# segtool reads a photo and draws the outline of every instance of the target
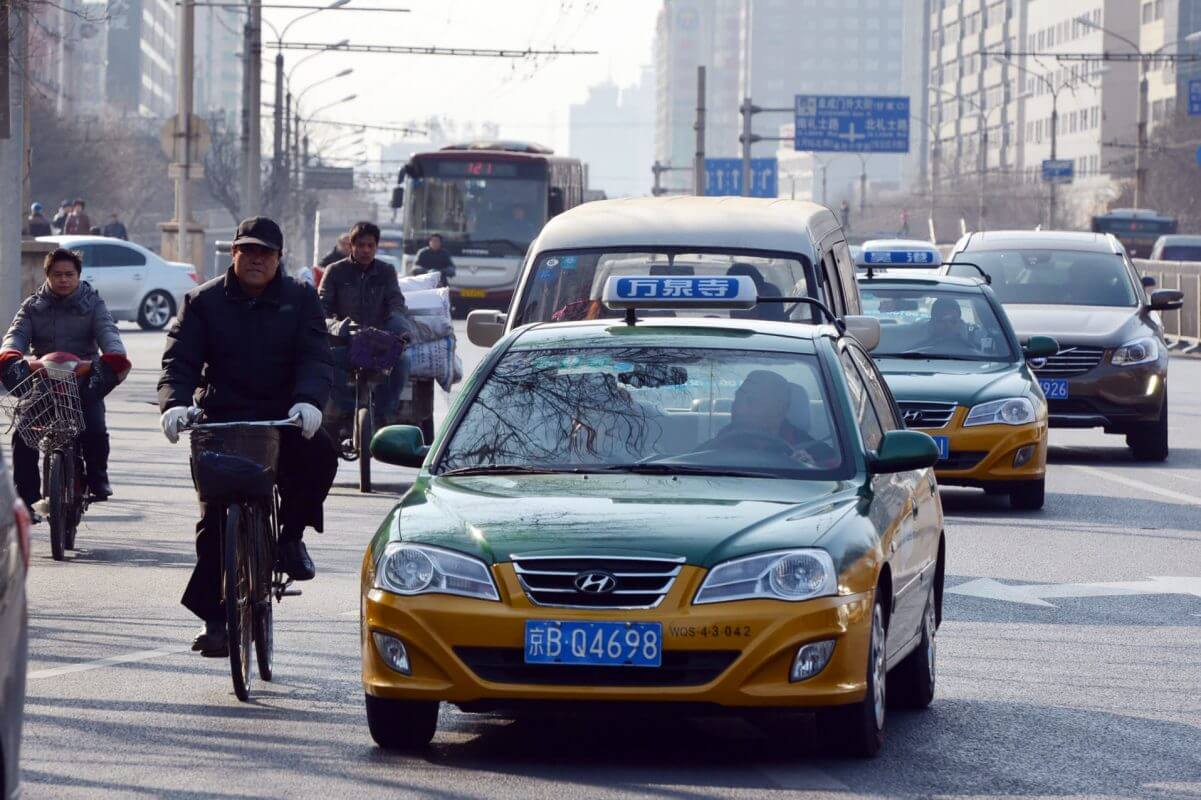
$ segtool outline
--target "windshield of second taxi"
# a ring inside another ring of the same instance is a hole
[[[612,252],[583,251],[544,254],[539,257],[521,297],[515,324],[566,321],[618,317],[624,312],[607,310],[600,301],[608,277],[627,275],[688,276],[744,275],[754,280],[760,297],[802,296],[819,297],[813,286],[808,262],[793,258],[723,252],[672,253],[662,252]],[[765,303],[748,310],[639,310],[639,316],[646,317],[701,316],[777,320],[814,321],[812,307],[778,303]]]
[[[992,307],[982,294],[968,294],[936,290],[877,287],[861,284],[860,290],[864,313],[879,319],[881,323],[881,337],[879,345],[871,352],[874,358],[894,356],[923,356],[985,361],[1015,361],[1016,357],[1004,330]]]
[[[1112,253],[1084,251],[1021,249],[1020,250],[972,251],[961,255],[960,260],[978,264],[991,278],[991,288],[1002,304],[1035,304],[1125,307],[1137,305],[1135,290],[1122,256]],[[979,272],[972,267],[951,265],[949,274],[978,278]]]
[[[632,347],[509,351],[495,367],[457,425],[434,471],[442,475],[458,470],[533,469],[557,472],[650,471],[814,478],[842,472],[844,456],[819,364],[814,355],[740,350]]]

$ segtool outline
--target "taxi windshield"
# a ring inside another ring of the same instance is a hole
[[[807,260],[792,257],[732,252],[626,252],[582,251],[575,253],[551,253],[540,256],[532,271],[530,280],[520,299],[515,320],[516,326],[536,322],[553,322],[618,317],[623,313],[605,308],[601,300],[606,281],[612,276],[746,276],[753,279],[760,297],[802,296],[820,297],[813,284],[812,271]],[[768,303],[746,310],[640,310],[640,317],[693,316],[815,322],[813,307]]]
[[[691,474],[813,479],[844,477],[849,468],[816,355],[724,349],[642,347],[512,350],[500,360],[466,410],[433,471],[442,475],[494,472],[624,472],[652,474]]]
[[[962,255],[960,260],[978,264],[991,278],[991,288],[1003,304],[1035,304],[1127,307],[1137,305],[1135,290],[1122,257],[1118,254],[1086,251],[1019,249],[1018,250],[974,251]],[[976,278],[980,273],[972,267],[951,265],[949,274]]]
[[[982,294],[920,289],[875,286],[861,284],[860,290],[864,313],[879,319],[881,323],[881,341],[872,354],[874,358],[895,357],[934,358],[981,361],[1017,361],[1012,346],[993,308]]]

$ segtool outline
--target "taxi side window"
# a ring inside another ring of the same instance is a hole
[[[862,313],[855,267],[849,247],[845,241],[840,241],[834,247],[832,251],[835,257],[838,269],[836,274],[842,288],[846,306],[842,313],[849,315],[857,315]]]
[[[832,251],[828,251],[823,254],[822,263],[824,273],[823,286],[826,304],[835,315],[842,316],[846,314],[846,305],[842,295],[841,284],[839,280],[839,271]]]
[[[869,396],[867,385],[846,350],[842,350],[839,355],[841,364],[847,383],[852,406],[866,449],[875,450],[880,446],[883,432]]]
[[[885,431],[900,429],[902,426],[896,413],[892,397],[883,380],[869,358],[858,349],[848,345],[847,350],[860,370],[866,383],[870,398],[877,412],[880,423]]]

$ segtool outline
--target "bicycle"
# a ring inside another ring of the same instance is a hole
[[[70,353],[56,352],[30,361],[30,374],[8,394],[0,399],[0,410],[9,417],[18,434],[27,446],[40,452],[42,459],[42,482],[44,499],[35,505],[35,509],[48,517],[52,557],[58,561],[64,561],[66,551],[75,549],[77,529],[90,502],[86,486],[85,468],[78,444],[78,438],[84,427],[79,385],[91,372],[92,362]]]
[[[362,494],[372,492],[370,442],[376,430],[375,410],[375,388],[387,379],[394,365],[403,353],[406,344],[404,338],[375,328],[358,328],[354,326],[347,336],[334,336],[335,343],[347,345],[349,366],[348,382],[355,387],[355,399],[349,440],[344,440],[341,431],[336,428],[340,423],[336,401],[331,399],[330,408],[326,418],[329,422],[331,436],[338,445],[339,457],[348,462],[358,461],[359,467],[359,489]]]
[[[182,428],[191,432],[191,463],[193,480],[202,502],[222,505],[220,514],[221,590],[225,608],[230,666],[235,694],[241,702],[249,701],[251,682],[250,650],[253,643],[259,675],[265,682],[273,679],[273,605],[286,596],[300,596],[301,590],[291,588],[292,578],[286,578],[277,562],[279,499],[275,484],[280,428],[301,426],[298,416],[286,420],[208,423],[190,417]]]

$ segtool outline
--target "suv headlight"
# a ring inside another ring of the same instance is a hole
[[[831,557],[825,550],[809,548],[767,553],[731,560],[715,566],[706,577],[693,600],[694,604],[700,604],[759,598],[796,601],[837,594],[837,579]]]
[[[1111,358],[1111,364],[1121,366],[1126,366],[1142,364],[1157,360],[1159,355],[1157,340],[1153,337],[1146,337],[1125,344],[1115,350]]]
[[[402,595],[441,593],[496,601],[500,598],[487,565],[475,558],[443,549],[421,545],[401,543],[388,544],[376,565],[374,588]]]
[[[1033,422],[1036,417],[1034,405],[1029,399],[1018,397],[989,402],[972,407],[963,423],[964,427],[992,424],[1022,425]]]

